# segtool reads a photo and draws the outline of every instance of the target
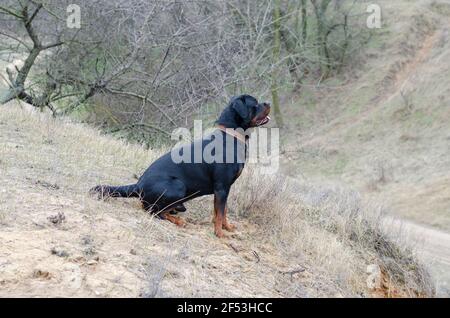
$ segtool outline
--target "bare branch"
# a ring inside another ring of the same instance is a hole
[[[19,19],[23,20],[24,18],[23,16],[13,10],[3,6],[0,6],[0,11],[2,11]]]
[[[31,51],[31,48],[23,41],[19,38],[15,36],[8,34],[0,30],[0,35],[2,35],[12,39],[18,42],[24,46],[28,51]]]
[[[65,44],[65,42],[57,42],[52,44],[46,45],[41,47],[42,50],[46,50],[54,47],[60,46]]]
[[[136,128],[149,128],[153,130],[155,130],[162,133],[167,136],[171,136],[171,134],[157,126],[149,124],[139,123],[134,123],[132,124],[128,124],[123,126],[119,128],[116,128],[109,130],[109,133],[112,133],[117,132],[122,130],[126,130]]]
[[[28,18],[25,25],[26,25],[26,26],[31,24],[34,19],[42,7],[42,3],[38,4],[35,10],[31,16],[31,17]],[[28,16],[24,14],[24,17]]]

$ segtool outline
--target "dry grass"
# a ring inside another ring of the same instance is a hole
[[[385,296],[429,296],[434,293],[433,284],[425,268],[416,259],[413,250],[409,247],[401,230],[392,228],[385,223],[380,205],[364,205],[358,193],[337,185],[308,184],[282,176],[260,179],[261,175],[250,169],[241,177],[246,181],[239,183],[234,202],[236,209],[260,226],[261,238],[269,241],[288,259],[307,256],[304,266],[310,265],[314,274],[309,282],[311,289],[320,282],[319,289],[324,287],[324,282],[328,282],[330,290],[335,290],[340,296],[368,295],[363,292],[366,283],[365,271],[368,264],[378,264],[389,281],[382,289]]]
[[[239,226],[238,231],[227,239],[219,240],[213,236],[211,221],[212,198],[197,199],[188,204],[188,227],[180,229],[171,224],[154,219],[143,211],[136,200],[113,199],[98,201],[86,194],[91,185],[102,183],[122,184],[134,181],[134,174],[139,174],[161,153],[110,138],[87,126],[53,119],[46,115],[19,109],[15,102],[2,107],[0,114],[0,196],[0,296],[76,296],[99,297],[135,296],[150,297],[221,297],[340,297],[379,296],[367,288],[365,268],[374,263],[381,265],[392,282],[386,286],[395,292],[381,296],[401,296],[432,295],[432,289],[427,276],[410,252],[387,238],[367,211],[360,207],[355,193],[309,186],[278,176],[264,176],[249,167],[236,184],[230,202],[231,220]]]

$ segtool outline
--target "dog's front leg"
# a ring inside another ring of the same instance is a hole
[[[223,229],[224,229],[229,232],[234,232],[236,228],[236,226],[232,224],[228,223],[227,216],[227,210],[228,212],[227,206],[225,206],[223,219],[222,223],[223,225]]]
[[[214,232],[217,237],[222,238],[224,235],[222,229],[223,225],[225,224],[224,221],[227,222],[226,219],[226,204],[229,192],[229,189],[227,190],[224,189],[214,190]]]

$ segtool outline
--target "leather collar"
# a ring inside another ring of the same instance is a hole
[[[232,128],[228,128],[222,125],[218,125],[218,129],[222,131],[227,134],[232,136],[245,144],[246,142],[245,136],[244,135],[240,133],[236,130]]]

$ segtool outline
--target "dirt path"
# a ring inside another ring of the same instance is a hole
[[[415,75],[420,67],[427,59],[429,57],[434,46],[442,34],[442,30],[439,30],[433,33],[432,33],[425,38],[421,47],[417,52],[412,60],[411,60],[398,71],[395,75],[392,87],[393,87],[392,92],[393,93],[383,96],[378,104],[388,102],[403,91],[410,78]]]
[[[402,229],[413,241],[417,242],[415,246],[419,256],[426,265],[429,266],[431,272],[435,279],[438,296],[446,297],[450,297],[450,234],[439,230],[402,219],[388,217],[386,223],[398,229]]]
[[[421,46],[417,51],[415,55],[402,65],[392,76],[388,83],[381,84],[385,87],[382,90],[383,94],[374,99],[372,104],[357,114],[349,117],[339,117],[314,132],[315,138],[310,138],[309,134],[305,141],[301,142],[300,147],[295,147],[301,148],[315,143],[322,140],[338,131],[342,134],[352,129],[372,116],[374,112],[380,109],[380,107],[389,102],[404,91],[410,79],[414,76],[430,55],[433,48],[442,34],[442,30],[438,30],[426,36]]]
[[[424,239],[423,246],[418,249],[426,256],[430,256],[434,258],[441,263],[445,265],[450,267],[450,234],[431,228],[416,224],[412,222],[406,221],[403,220],[403,226],[419,239]]]

